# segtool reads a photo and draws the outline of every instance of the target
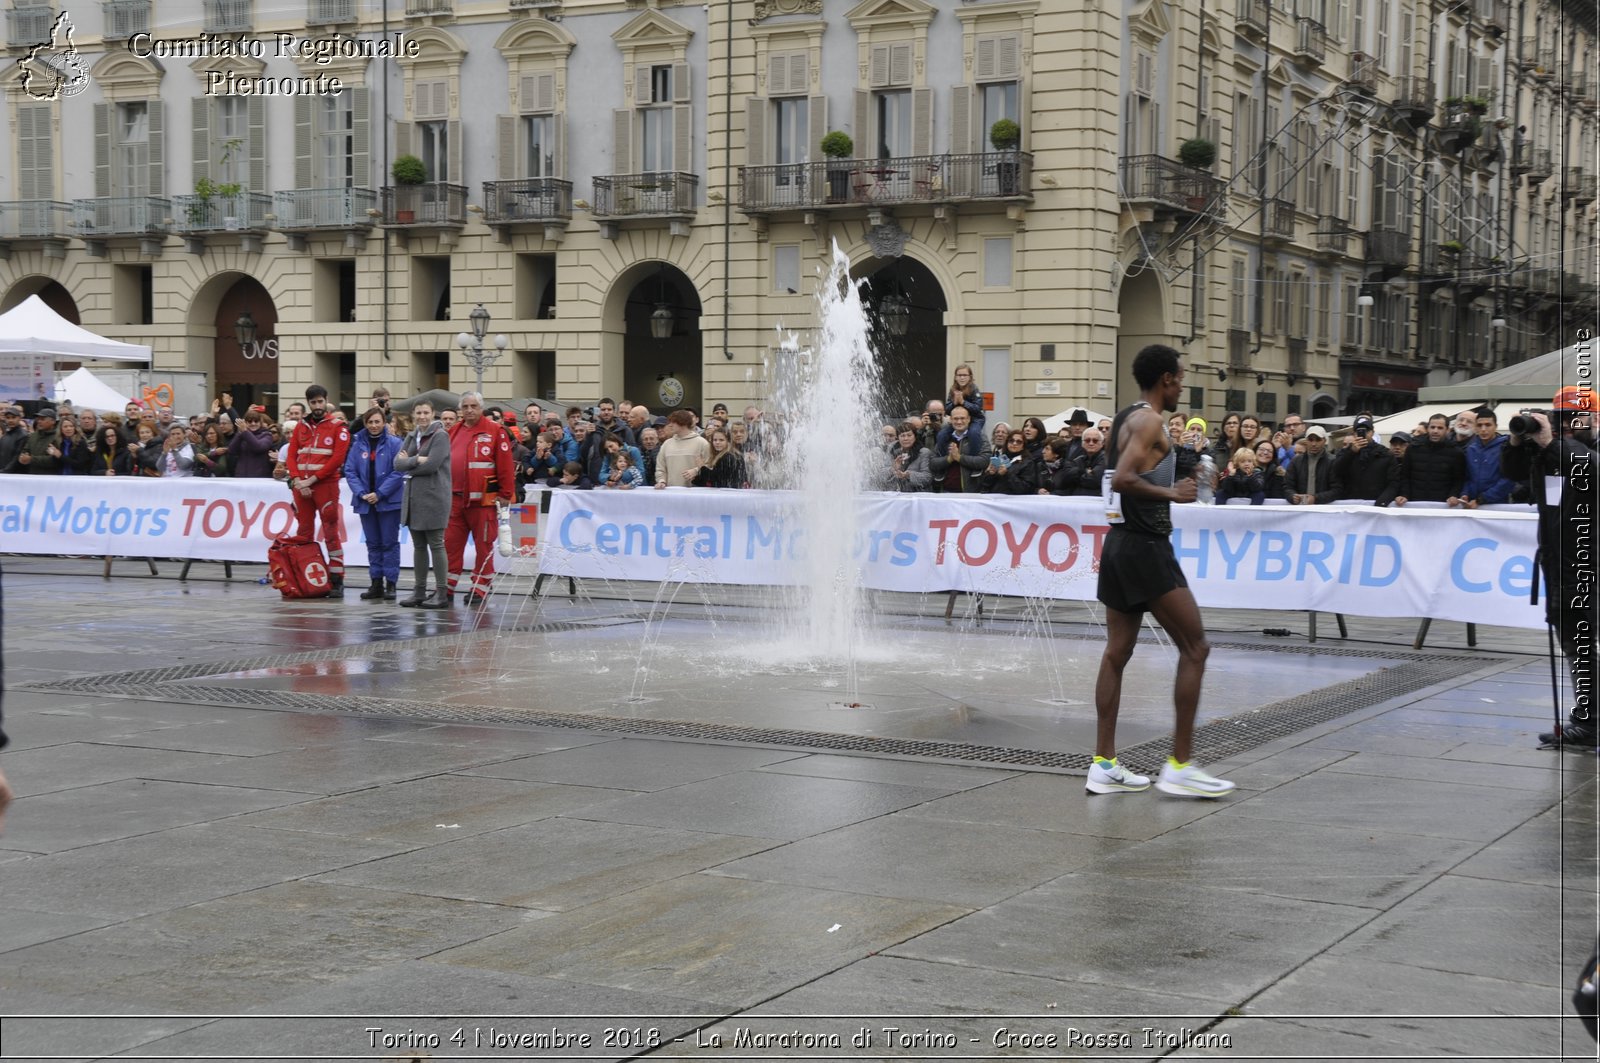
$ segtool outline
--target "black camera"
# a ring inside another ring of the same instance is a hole
[[[1508,425],[1510,432],[1517,435],[1534,435],[1538,433],[1540,427],[1531,415],[1536,413],[1542,414],[1553,426],[1556,422],[1556,416],[1553,411],[1532,409],[1523,409],[1510,418]]]
[[[1353,427],[1353,434],[1364,437],[1370,435],[1372,431],[1372,426],[1368,424],[1358,424]]]

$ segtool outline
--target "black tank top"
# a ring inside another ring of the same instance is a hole
[[[1123,495],[1121,509],[1124,519],[1122,525],[1112,525],[1151,536],[1165,538],[1170,537],[1172,530],[1170,502]],[[1152,408],[1148,403],[1141,401],[1126,408],[1117,415],[1110,430],[1110,437],[1106,446],[1106,469],[1111,473],[1116,469],[1119,458],[1118,436],[1125,422],[1136,410]],[[1138,475],[1145,481],[1159,487],[1171,487],[1174,483],[1177,457],[1175,449],[1169,446],[1166,454],[1155,467]]]

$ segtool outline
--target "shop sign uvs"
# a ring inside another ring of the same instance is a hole
[[[257,340],[241,347],[241,353],[246,360],[262,359],[277,359],[279,354],[278,340],[274,338],[265,340]]]

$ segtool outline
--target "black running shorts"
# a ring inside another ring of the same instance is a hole
[[[1114,525],[1104,541],[1099,567],[1097,599],[1108,607],[1124,613],[1142,613],[1148,610],[1149,603],[1175,589],[1188,587],[1187,580],[1179,565],[1169,539],[1149,536]]]

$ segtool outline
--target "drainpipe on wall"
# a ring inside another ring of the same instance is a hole
[[[391,320],[390,311],[390,270],[391,236],[389,228],[384,226],[382,240],[382,295],[381,302],[382,340],[381,351],[383,360],[390,361]],[[381,95],[382,103],[382,174],[387,175],[391,164],[389,137],[389,92],[392,58],[385,58],[383,62]],[[390,32],[388,7],[390,0],[384,0],[382,14],[383,21],[382,25],[383,39],[388,41]]]
[[[734,11],[733,0],[726,2],[727,22],[725,41],[724,92],[724,167],[725,179],[723,213],[723,294],[721,335],[723,356],[731,362],[734,356],[729,346],[729,320],[731,312],[731,238],[733,186],[731,163],[732,155],[732,139],[731,130],[733,110],[732,79]]]
[[[1272,4],[1264,1],[1266,31],[1261,78],[1262,82],[1261,97],[1262,105],[1260,150],[1257,165],[1258,193],[1258,215],[1262,238],[1258,240],[1255,294],[1256,340],[1251,355],[1259,353],[1263,346],[1265,318],[1265,265],[1266,253],[1265,234],[1268,218],[1268,198],[1267,185],[1269,153],[1272,149],[1267,126],[1271,97],[1270,61],[1271,55]]]

